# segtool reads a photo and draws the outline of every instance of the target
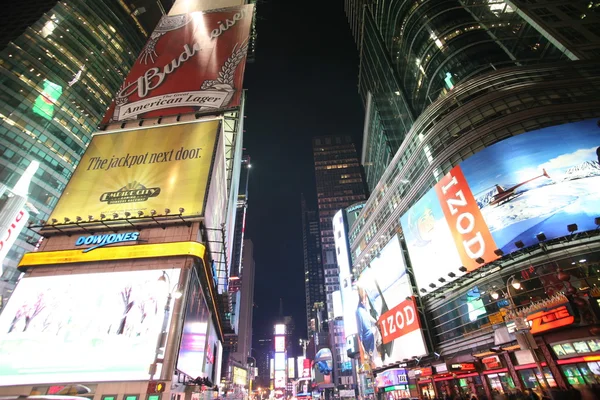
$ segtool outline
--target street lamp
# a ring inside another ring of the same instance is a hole
[[[164,309],[164,313],[162,327],[157,342],[154,362],[150,366],[149,373],[152,381],[157,370],[157,364],[163,362],[164,358],[160,358],[162,349],[165,347],[168,326],[168,321],[170,313],[170,305],[172,298],[178,299],[182,297],[182,293],[177,282],[172,288],[169,275],[164,271],[162,271],[162,275],[158,278],[158,282],[163,283],[167,285],[168,294]]]
[[[535,350],[537,346],[533,337],[530,332],[530,327],[524,317],[517,315],[517,307],[514,301],[510,289],[510,285],[516,290],[521,289],[521,282],[513,275],[507,279],[506,286],[506,293],[500,290],[509,301],[508,319],[515,324],[517,337],[519,335],[525,340],[518,340],[519,345],[524,345],[524,350],[529,350],[533,358],[550,398],[553,398],[549,383],[548,383],[539,358]],[[499,293],[496,291],[492,291],[489,295],[496,301],[499,297]]]
[[[252,392],[252,384],[254,376],[253,377],[254,371],[255,366],[256,368],[257,363],[256,358],[252,356],[251,355],[247,357],[246,364],[248,364],[248,359],[252,359],[254,362],[250,368],[249,367],[248,376],[248,382],[249,394],[253,393]],[[252,352],[252,347],[251,350]]]

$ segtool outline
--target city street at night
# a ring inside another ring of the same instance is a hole
[[[26,0],[5,5],[0,22],[0,400],[600,400],[600,28],[600,1],[585,0],[327,0],[316,5],[278,0]]]

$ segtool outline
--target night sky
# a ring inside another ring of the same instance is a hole
[[[300,197],[303,192],[310,207],[316,207],[316,198],[311,141],[311,137],[332,134],[351,134],[357,146],[361,145],[364,110],[357,90],[358,70],[358,54],[345,15],[342,0],[320,2],[318,7],[304,3],[281,0],[270,0],[259,2],[257,26],[258,37],[255,61],[247,66],[244,85],[247,89],[247,97],[244,144],[252,162],[246,230],[246,237],[253,241],[256,266],[255,286],[254,339],[272,332],[272,326],[279,314],[279,299],[282,298],[284,315],[292,315],[295,321],[297,338],[306,335],[302,232],[300,205]]]

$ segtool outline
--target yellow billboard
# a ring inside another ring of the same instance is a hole
[[[74,222],[78,216],[85,220],[91,216],[95,219],[100,219],[103,213],[107,219],[112,219],[115,212],[119,218],[124,218],[127,211],[133,217],[137,217],[140,211],[149,216],[153,209],[159,215],[164,213],[166,208],[177,214],[180,208],[184,209],[183,215],[198,216],[203,214],[209,175],[219,129],[219,120],[142,129],[131,131],[103,134],[94,136],[51,216],[50,221],[54,219],[61,223],[67,218]]]

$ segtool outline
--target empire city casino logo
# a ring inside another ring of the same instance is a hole
[[[136,181],[134,181],[113,192],[106,192],[101,195],[99,200],[108,204],[116,204],[147,201],[149,198],[158,196],[162,190],[158,187],[148,188]]]

